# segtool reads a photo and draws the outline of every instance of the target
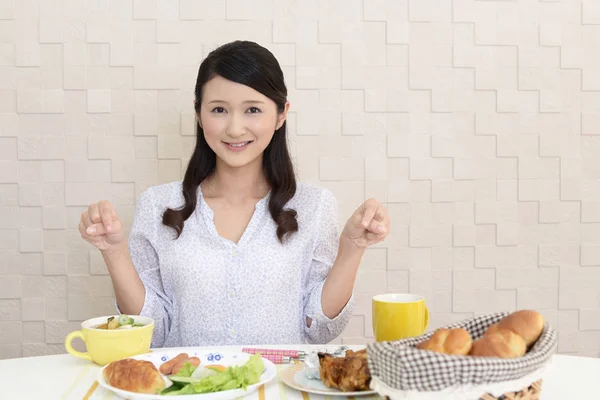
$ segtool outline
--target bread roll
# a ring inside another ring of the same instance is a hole
[[[474,356],[510,358],[522,357],[526,352],[527,347],[525,339],[511,330],[505,329],[501,329],[498,324],[491,324],[482,337],[474,342],[469,355]]]
[[[442,353],[456,355],[464,355],[488,357],[513,358],[524,356],[528,348],[538,340],[543,331],[545,323],[544,317],[538,312],[531,310],[519,310],[508,315],[496,323],[489,326],[481,338],[473,341],[468,331],[462,328],[449,329],[445,328],[440,328],[427,340],[416,345],[417,348]]]
[[[456,328],[452,329],[440,328],[427,340],[416,345],[416,347],[420,349],[428,350],[446,354],[459,355],[467,355],[471,349],[472,343],[472,339],[468,331],[462,328]]]
[[[149,361],[138,360],[127,358],[110,363],[103,371],[103,375],[106,381],[112,386],[123,390],[140,393],[156,394],[166,387],[165,381],[156,367]]]
[[[531,310],[521,310],[512,313],[499,321],[498,326],[499,328],[509,330],[522,337],[525,341],[527,347],[531,346],[539,337],[543,330],[545,322],[544,317],[538,312]]]

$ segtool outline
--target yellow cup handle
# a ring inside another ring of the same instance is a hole
[[[425,307],[425,311],[424,326],[423,331],[426,331],[428,327],[429,321],[429,311],[426,305]]]
[[[92,361],[92,357],[86,352],[80,352],[76,350],[72,347],[72,341],[76,338],[80,338],[85,342],[82,330],[77,330],[79,331],[74,331],[68,334],[65,340],[65,347],[68,353],[76,357]]]

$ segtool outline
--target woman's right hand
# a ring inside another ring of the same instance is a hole
[[[105,200],[89,205],[88,209],[82,213],[79,225],[79,229],[81,237],[102,251],[110,251],[122,247],[125,243],[125,236],[122,224],[112,204]]]

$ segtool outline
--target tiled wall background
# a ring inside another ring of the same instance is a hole
[[[63,338],[84,319],[113,312],[112,285],[100,255],[80,239],[77,227],[80,214],[89,203],[105,198],[113,202],[129,227],[137,195],[148,186],[180,179],[194,141],[193,88],[198,65],[206,53],[220,43],[239,38],[253,39],[273,50],[286,72],[293,112],[290,118],[291,144],[301,179],[332,188],[339,200],[343,220],[367,197],[375,196],[388,206],[394,229],[386,243],[367,252],[357,280],[357,311],[341,340],[352,344],[372,339],[370,295],[388,291],[408,291],[426,296],[432,312],[431,328],[483,313],[524,308],[539,309],[560,332],[559,352],[599,357],[600,341],[600,2],[593,0],[538,1],[420,0],[211,0],[0,0],[0,358],[63,353]]]

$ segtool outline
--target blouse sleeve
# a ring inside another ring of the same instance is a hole
[[[151,191],[147,190],[141,194],[137,203],[133,223],[128,242],[129,251],[134,266],[145,288],[145,299],[140,315],[152,318],[155,323],[151,347],[162,347],[170,330],[170,317],[172,310],[172,302],[165,293],[160,272],[158,256],[155,246],[156,240],[157,225],[161,219],[159,215],[159,211],[153,204]]]
[[[339,314],[333,318],[328,317],[322,312],[321,297],[324,284],[328,274],[337,256],[339,241],[338,211],[336,199],[329,190],[324,189],[322,193],[319,210],[315,219],[320,225],[311,263],[306,281],[304,310],[306,317],[311,318],[312,322],[310,327],[305,326],[305,334],[308,342],[316,344],[326,344],[340,335],[347,325],[352,315],[355,299],[353,290],[350,298]]]

